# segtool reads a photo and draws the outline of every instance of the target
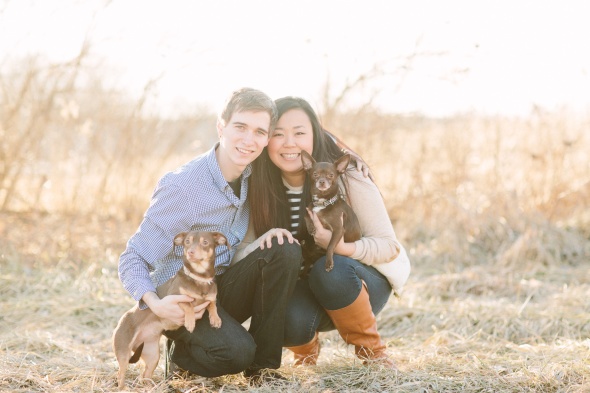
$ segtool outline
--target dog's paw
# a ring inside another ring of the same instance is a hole
[[[220,328],[222,324],[221,318],[219,317],[210,316],[210,325],[214,328]]]

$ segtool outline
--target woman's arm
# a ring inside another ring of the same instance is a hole
[[[368,265],[390,262],[398,256],[401,247],[397,239],[390,220],[382,197],[376,185],[370,180],[364,177],[355,171],[347,171],[348,181],[348,189],[352,208],[356,214],[361,227],[362,239],[352,243],[346,243],[342,239],[335,249],[335,253],[350,257]],[[315,242],[321,247],[326,248],[332,232],[323,228],[321,224],[316,226]]]
[[[351,206],[358,218],[361,228],[362,238],[355,242],[356,249],[351,258],[356,259],[366,264],[370,265],[388,262],[396,258],[399,254],[401,247],[396,235],[385,205],[382,195],[374,182],[358,174],[358,172],[351,171],[347,173],[349,177],[348,186]]]

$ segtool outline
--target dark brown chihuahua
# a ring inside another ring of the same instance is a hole
[[[196,325],[194,307],[207,301],[211,302],[207,307],[210,325],[216,328],[221,327],[222,322],[218,314],[216,304],[217,287],[214,281],[215,273],[215,248],[219,245],[227,245],[227,238],[221,232],[205,232],[191,231],[177,234],[173,241],[174,245],[184,247],[183,258],[183,266],[174,277],[158,288],[158,294],[161,298],[165,296],[183,294],[191,297],[195,300],[191,303],[185,302],[177,303],[185,311],[185,320],[184,325],[188,331],[192,332]],[[113,334],[113,349],[119,364],[118,383],[119,389],[123,389],[125,385],[125,373],[129,363],[136,363],[141,357],[145,364],[145,368],[141,378],[151,378],[159,360],[160,354],[160,338],[164,330],[175,330],[181,327],[170,320],[161,319],[148,308],[142,310],[136,305],[122,316]]]
[[[304,170],[306,170],[311,181],[312,203],[308,206],[308,210],[313,210],[317,215],[324,228],[332,231],[332,236],[325,251],[326,259],[325,267],[328,272],[332,270],[334,265],[333,256],[335,247],[344,236],[344,242],[352,242],[361,239],[361,232],[359,223],[355,213],[342,196],[338,183],[339,176],[344,173],[350,161],[350,155],[346,154],[333,163],[325,162],[316,162],[310,154],[302,150],[301,155]],[[317,250],[311,251],[306,243],[307,255],[313,255],[305,260],[304,274],[308,273],[310,265],[317,259]],[[306,215],[305,219],[308,232],[312,235],[316,234],[312,218]]]

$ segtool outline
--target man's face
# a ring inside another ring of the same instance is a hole
[[[218,122],[217,127],[220,140],[220,146],[223,150],[221,158],[222,165],[229,169],[228,165],[241,172],[249,164],[257,158],[268,144],[270,128],[270,116],[267,112],[261,111],[254,112],[250,111],[234,112],[230,119],[225,125],[221,122]]]

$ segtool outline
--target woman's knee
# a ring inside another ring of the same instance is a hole
[[[354,262],[359,263],[349,258],[336,255],[334,257],[334,267],[330,272],[326,272],[324,265],[325,258],[319,259],[311,269],[309,277],[309,285],[317,300],[324,308],[332,310],[341,308],[353,302],[358,296],[361,290],[362,282],[356,272]]]
[[[345,289],[359,292],[362,283],[356,272],[356,268],[355,261],[349,258],[336,255],[334,257],[334,267],[329,273],[325,269],[325,257],[320,258],[312,267],[309,276],[309,283],[312,290],[319,288],[323,288],[326,290],[333,290],[336,294],[341,293]]]

